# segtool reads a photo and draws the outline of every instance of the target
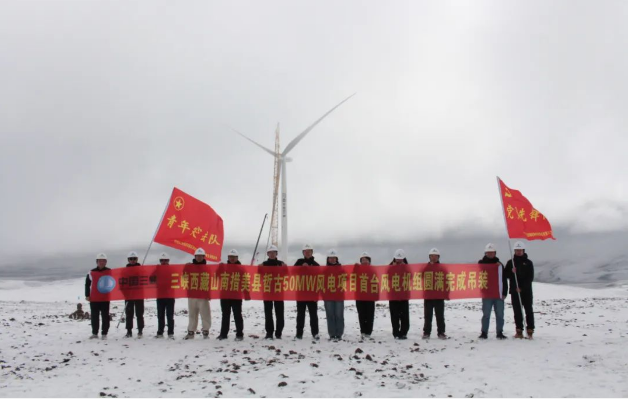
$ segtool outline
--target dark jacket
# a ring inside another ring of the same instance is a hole
[[[313,257],[306,259],[304,258],[298,259],[296,263],[295,262],[295,266],[304,266],[302,265],[309,266],[320,266],[314,259],[314,257]]]
[[[393,257],[393,259],[389,264],[389,265],[393,265],[395,264],[395,260]],[[404,264],[408,264],[407,258],[404,258],[403,261]]]
[[[133,265],[131,264],[127,264],[126,267],[132,267],[141,266],[141,264],[139,263],[137,263]]]
[[[226,264],[236,264],[241,265],[241,263],[239,260],[234,263],[227,262]]]
[[[502,293],[503,298],[506,298],[508,294],[508,276],[507,276],[505,271],[504,266],[497,257],[490,259],[488,257],[484,256],[481,260],[478,261],[479,264],[491,264],[498,263],[501,265],[502,269],[502,284],[503,288]]]
[[[262,266],[284,266],[284,262],[278,259],[268,259],[262,263]]]
[[[92,281],[90,277],[90,274],[87,274],[85,284],[85,297],[89,297],[90,295],[91,289],[91,285]],[[97,267],[93,269],[92,268],[91,272],[99,272],[108,271],[112,269],[105,267],[102,269],[98,269]]]
[[[533,262],[528,259],[528,255],[525,253],[521,256],[514,256],[515,267],[517,268],[516,276],[519,288],[523,291],[532,291],[532,283],[534,279],[534,269]],[[513,272],[512,260],[509,260],[506,265],[505,269],[505,273],[510,281],[510,294],[516,294],[516,287],[515,276]]]
[[[192,264],[207,264],[207,263],[206,259],[204,259],[200,262],[199,262],[195,259],[193,259],[192,262]]]

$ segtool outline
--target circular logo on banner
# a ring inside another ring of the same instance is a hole
[[[97,283],[97,288],[99,292],[103,294],[107,294],[111,292],[115,287],[116,286],[116,282],[114,278],[110,276],[103,276],[101,277],[100,277]]]
[[[183,198],[179,196],[174,199],[174,206],[177,211],[179,211],[183,209],[185,203]]]

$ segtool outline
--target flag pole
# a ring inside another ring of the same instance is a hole
[[[172,199],[172,194],[171,194],[162,214],[162,217],[161,217],[154,234],[149,245],[145,255],[142,261],[141,265],[144,265],[148,254],[153,243],[160,226],[162,222],[166,212],[171,199]],[[122,316],[126,311],[128,303],[129,302],[125,300],[125,306],[119,318],[116,328],[119,328],[119,326],[122,320]]]
[[[503,194],[501,188],[499,175],[495,178],[497,179],[498,191],[500,196],[500,200],[502,205],[502,213],[504,217],[504,221],[509,247],[509,251],[513,268],[515,268],[514,257],[511,241],[508,231],[508,227],[506,217],[503,198]],[[516,273],[514,273],[517,294],[519,299],[519,303],[521,308],[521,313],[524,324],[527,330],[527,325],[526,320],[524,316],[524,311],[519,288],[518,279]]]

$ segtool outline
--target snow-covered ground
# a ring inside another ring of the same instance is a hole
[[[319,320],[323,339],[317,343],[310,340],[307,319],[304,341],[294,341],[296,309],[292,301],[286,305],[286,327],[283,340],[265,341],[263,305],[253,301],[244,303],[245,341],[235,343],[232,332],[228,341],[216,341],[220,317],[219,301],[212,301],[212,340],[182,341],[187,323],[186,300],[177,300],[175,341],[152,339],[156,329],[155,301],[147,301],[145,339],[123,339],[124,328],[116,329],[117,319],[113,322],[108,341],[90,340],[90,321],[72,321],[66,316],[75,310],[78,297],[82,297],[83,279],[50,283],[0,281],[0,367],[0,396],[81,397],[167,396],[172,397],[271,397],[346,397],[361,396],[408,397],[561,396],[628,397],[628,287],[595,290],[547,284],[535,284],[536,336],[534,340],[515,340],[499,341],[494,338],[494,319],[488,341],[478,341],[481,314],[480,301],[451,301],[446,304],[447,331],[452,339],[423,341],[420,337],[423,319],[422,301],[411,301],[411,327],[408,341],[396,341],[392,339],[387,303],[377,303],[374,341],[360,342],[356,310],[353,302],[345,302],[345,341],[334,343],[327,340],[324,308],[319,301]],[[512,336],[514,329],[509,298],[506,310],[506,334]],[[112,304],[112,312],[119,312],[123,306],[119,302]]]

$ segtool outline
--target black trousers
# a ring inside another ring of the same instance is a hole
[[[389,301],[389,306],[391,318],[392,330],[394,337],[398,337],[407,336],[409,329],[410,324],[409,319],[409,301],[405,300],[401,301]]]
[[[276,338],[281,338],[284,327],[284,301],[264,301],[265,327],[267,335],[273,335],[274,332]],[[276,330],[273,316],[273,308],[274,306],[276,321]]]
[[[163,298],[157,300],[158,329],[157,334],[163,335],[166,323],[166,316],[167,318],[167,324],[168,328],[167,333],[169,335],[174,335],[174,318],[175,298]]]
[[[534,330],[535,328],[533,309],[533,294],[531,290],[522,290],[521,295],[521,302],[519,300],[519,295],[515,292],[511,294],[515,323],[517,329],[523,329],[523,316],[521,306],[522,301],[525,310],[526,320],[526,328]]]
[[[317,311],[317,301],[297,301],[297,336],[302,336],[303,334],[305,322],[305,312],[306,308],[308,309],[310,318],[310,324],[312,336],[315,336],[319,334],[319,329]]]
[[[361,334],[372,334],[374,321],[375,309],[375,301],[356,301],[356,306],[358,314],[360,329]]]
[[[432,330],[432,326],[433,314],[436,313],[437,330],[437,334],[445,334],[445,320],[444,316],[445,300],[441,299],[434,299],[432,300],[424,300],[424,326],[423,331],[425,335],[430,335]]]
[[[225,337],[228,335],[230,324],[230,319],[231,311],[233,311],[234,319],[236,326],[236,337],[243,337],[243,329],[242,306],[242,300],[228,299],[221,299],[220,304],[221,302],[222,319],[220,335]]]
[[[129,301],[125,301],[126,327],[129,332],[133,329],[133,321],[134,313],[137,319],[137,323],[138,331],[142,332],[144,325],[144,300],[133,300]]]
[[[110,302],[90,302],[92,332],[92,334],[97,335],[99,328],[99,317],[102,318],[102,335],[107,335],[109,329],[110,323],[109,312],[110,306]]]

